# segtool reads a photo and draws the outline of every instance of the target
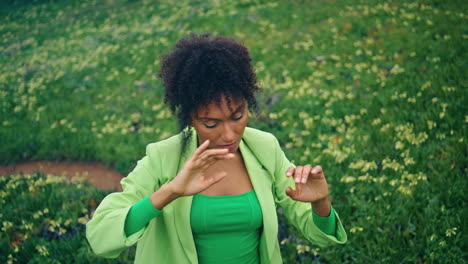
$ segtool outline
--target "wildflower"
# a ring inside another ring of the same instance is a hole
[[[48,250],[46,246],[36,246],[36,250],[40,253],[41,256],[48,256],[49,254]]]
[[[10,264],[17,263],[17,259],[15,258],[10,254],[8,256],[7,264]]]
[[[381,119],[379,118],[377,118],[373,120],[372,123],[373,126],[377,125],[381,123]]]
[[[350,230],[351,233],[362,232],[363,230],[363,228],[361,227],[355,226],[357,227],[352,227]]]
[[[412,191],[410,187],[411,186],[401,185],[398,187],[398,191],[399,191],[404,194],[411,195],[412,195]]]
[[[354,169],[360,169],[362,173],[363,172],[366,172],[370,170],[374,170],[377,169],[377,166],[375,162],[373,161],[368,162],[364,160],[359,160],[355,162],[354,162],[349,165],[349,168]]]
[[[356,181],[356,178],[351,176],[343,176],[340,181],[343,182],[348,183]]]
[[[388,158],[387,158],[382,161],[383,169],[390,168],[388,169],[393,169],[393,170],[398,172],[403,170],[404,168],[404,166],[399,163],[395,160],[392,160]]]
[[[400,141],[397,141],[395,145],[395,147],[397,150],[402,149],[403,149],[405,145]]]
[[[297,245],[297,250],[298,254],[302,254],[306,252],[309,252],[310,251],[310,247],[306,245]]]
[[[78,222],[83,225],[86,225],[89,221],[90,219],[86,216],[78,218]]]
[[[427,123],[429,130],[431,130],[436,127],[437,127],[437,124],[433,121],[429,121],[431,120],[427,121]]]
[[[12,227],[13,227],[13,223],[8,221],[3,221],[3,226],[1,230],[5,232]]]
[[[415,164],[415,162],[413,158],[411,157],[406,157],[404,160],[405,165],[408,165]]]
[[[448,229],[445,231],[446,237],[450,237],[454,235],[456,235],[457,227],[452,228]]]
[[[396,74],[394,75],[401,73],[405,71],[404,68],[401,67],[397,64],[395,64],[395,65],[390,71],[391,74]]]
[[[427,88],[431,87],[431,82],[429,81],[425,83],[424,83],[421,88],[422,91],[426,90]]]
[[[359,176],[358,179],[360,181],[371,181],[372,179],[372,178],[369,174],[365,174],[367,175]]]
[[[61,227],[60,226],[59,230],[58,234],[59,232],[59,236],[60,236],[66,233],[66,229],[65,229]]]

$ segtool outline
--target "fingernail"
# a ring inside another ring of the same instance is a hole
[[[306,179],[302,179],[302,183],[306,183]]]
[[[312,169],[312,173],[314,173],[314,174],[318,172],[314,169],[313,171]]]
[[[289,172],[286,173],[287,176],[291,176],[291,173]]]

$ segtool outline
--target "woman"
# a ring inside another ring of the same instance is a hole
[[[109,194],[98,207],[86,230],[87,238],[94,252],[105,257],[117,257],[125,248],[138,242],[135,263],[282,263],[277,237],[278,230],[276,206],[281,207],[289,222],[297,227],[308,240],[319,246],[345,242],[347,238],[338,216],[331,206],[328,197],[328,188],[322,168],[318,166],[294,166],[285,157],[275,137],[271,134],[247,127],[249,109],[255,111],[257,106],[254,95],[258,90],[256,78],[247,49],[232,39],[191,34],[188,38],[181,39],[172,52],[162,57],[160,73],[165,89],[165,101],[178,119],[182,132],[170,138],[147,146],[146,155],[129,175],[121,181],[123,192]]]

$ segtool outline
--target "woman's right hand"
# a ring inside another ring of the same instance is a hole
[[[186,162],[175,178],[169,183],[170,188],[174,195],[178,196],[190,196],[201,192],[222,179],[226,176],[226,172],[222,171],[214,175],[206,175],[206,170],[218,160],[234,158],[234,154],[230,153],[228,149],[207,149],[209,145],[209,140],[207,140],[200,145]]]

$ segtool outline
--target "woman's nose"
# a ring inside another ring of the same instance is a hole
[[[229,144],[234,142],[236,138],[236,134],[234,128],[232,124],[228,124],[230,123],[228,122],[224,124],[224,129],[222,137],[224,142]]]

